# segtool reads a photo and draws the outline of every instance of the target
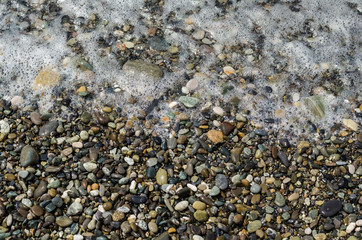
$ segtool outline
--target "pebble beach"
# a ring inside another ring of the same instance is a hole
[[[86,1],[82,0],[66,1],[39,0],[25,1],[0,1],[0,240],[40,239],[93,240],[149,239],[164,240],[239,240],[252,239],[303,240],[362,239],[362,135],[361,126],[362,112],[361,47],[360,40],[362,36],[361,3],[357,1],[256,1],[246,2],[222,0],[210,1]]]

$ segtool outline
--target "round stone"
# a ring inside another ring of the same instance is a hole
[[[157,172],[156,174],[156,178],[157,184],[161,185],[166,184],[167,184],[168,181],[167,172],[165,169],[160,168]]]
[[[209,217],[206,211],[202,210],[197,210],[194,214],[194,218],[198,221],[203,222],[207,221],[209,218]]]
[[[342,203],[338,200],[331,200],[326,202],[321,206],[320,211],[321,215],[325,217],[330,217],[336,215],[342,208]]]
[[[228,180],[226,176],[222,174],[217,174],[215,178],[215,184],[219,189],[223,190],[227,189],[229,184]]]
[[[207,136],[209,140],[216,144],[222,142],[223,140],[223,133],[221,131],[217,130],[213,130],[215,129],[211,130],[207,132]]]
[[[83,165],[84,169],[89,172],[91,172],[97,168],[97,164],[95,163],[89,162],[85,162]]]
[[[205,210],[206,208],[206,204],[200,201],[195,201],[192,206],[193,206],[194,209],[199,210]]]
[[[111,202],[107,202],[103,204],[103,207],[105,211],[108,211],[112,209],[112,203]]]
[[[151,232],[156,233],[158,232],[158,227],[156,223],[151,221],[151,222],[148,223],[148,228]]]
[[[183,211],[184,210],[187,208],[189,203],[187,202],[189,201],[184,200],[186,201],[182,201],[176,204],[175,206],[175,210],[179,211]]]
[[[39,156],[35,149],[32,146],[28,145],[26,147],[25,145],[22,149],[20,157],[20,163],[23,167],[27,167],[38,163],[39,159]]]
[[[250,191],[255,194],[259,193],[261,190],[261,189],[260,185],[256,184],[252,184],[250,188]]]
[[[56,218],[56,224],[60,226],[61,227],[67,227],[69,226],[73,223],[72,219],[68,218],[70,217],[62,216],[60,216]]]

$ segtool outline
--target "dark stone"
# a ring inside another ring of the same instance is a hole
[[[286,167],[289,167],[290,164],[287,156],[283,151],[279,151],[277,154],[277,155],[282,162]]]
[[[279,142],[281,146],[281,147],[285,148],[289,148],[290,147],[290,143],[288,139],[284,138],[279,141]]]
[[[137,204],[145,203],[147,201],[147,197],[145,196],[141,196],[133,195],[131,199],[132,201],[133,202]]]
[[[222,122],[220,128],[224,135],[227,136],[233,131],[235,127],[232,123],[228,122]]]
[[[331,200],[325,203],[321,206],[320,211],[321,215],[325,217],[330,217],[336,215],[342,208],[342,203],[338,200]]]
[[[39,159],[39,156],[35,149],[32,146],[28,145],[24,147],[23,147],[21,152],[20,159],[20,163],[23,167],[27,167],[38,163]]]
[[[55,131],[58,126],[58,122],[56,121],[51,121],[47,123],[40,128],[39,132],[39,136],[44,137],[48,136],[53,132]]]

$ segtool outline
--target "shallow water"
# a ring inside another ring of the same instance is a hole
[[[190,78],[198,78],[198,88],[189,94],[202,100],[202,104],[192,109],[181,109],[197,115],[207,102],[225,107],[238,97],[237,109],[265,127],[281,130],[287,135],[314,132],[316,128],[329,128],[346,117],[360,123],[361,81],[361,3],[357,1],[326,0],[297,2],[291,1],[208,1],[166,1],[162,6],[146,1],[88,1],[84,0],[68,1],[48,1],[39,0],[26,2],[10,1],[0,1],[0,75],[1,83],[0,95],[10,100],[14,95],[23,95],[24,106],[35,99],[44,111],[51,108],[59,92],[69,92],[75,105],[83,104],[74,93],[80,85],[85,85],[94,98],[92,102],[95,108],[103,104],[110,104],[121,107],[129,115],[135,115],[139,109],[144,109],[168,90],[184,95],[182,88]],[[163,79],[152,80],[146,75],[132,74],[122,70],[122,66],[128,59],[141,59],[159,65],[164,73]],[[48,68],[60,75],[61,82],[39,89],[33,87],[36,77],[43,68]],[[155,115],[163,116],[172,110],[169,105],[175,98],[170,97],[159,102],[159,108]],[[134,46],[120,50],[125,42],[131,42]],[[137,104],[129,104],[128,100],[131,96],[137,99]],[[231,67],[233,74],[226,72],[224,67]],[[311,99],[319,99],[317,103],[308,104]],[[154,28],[158,29],[154,36],[149,32]],[[172,47],[177,47],[177,53],[170,53]]]

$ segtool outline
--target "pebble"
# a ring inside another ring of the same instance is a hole
[[[175,205],[175,210],[179,211],[183,211],[188,208],[189,203],[187,202],[189,201],[181,201]]]
[[[206,208],[206,204],[200,201],[195,201],[192,206],[194,209],[199,210],[205,210]]]
[[[151,221],[151,222],[148,223],[148,228],[151,232],[156,233],[158,232],[158,227],[156,223]]]
[[[35,112],[31,112],[30,115],[29,115],[32,122],[33,123],[36,125],[40,125],[42,124],[41,115],[39,113]]]
[[[277,206],[281,207],[285,206],[285,199],[280,192],[276,192],[275,201],[274,201]]]
[[[223,133],[220,131],[216,130],[212,129],[214,130],[211,130],[207,132],[207,136],[209,140],[216,144],[222,142],[223,140]]]
[[[342,208],[342,203],[338,200],[330,200],[326,202],[321,206],[320,211],[321,215],[325,217],[330,217],[336,215]]]
[[[163,76],[163,72],[160,67],[154,64],[140,60],[129,60],[123,65],[122,70],[128,74],[133,75],[143,74],[144,75],[151,78],[152,79],[158,80],[162,78]]]
[[[67,214],[71,216],[79,214],[83,211],[83,207],[81,203],[77,202],[73,202],[69,207],[67,211]]]
[[[89,162],[85,162],[83,165],[83,166],[86,171],[91,172],[97,168],[98,167],[96,163]]]
[[[221,107],[213,107],[213,112],[218,115],[221,116],[222,116],[226,113],[224,111]]]
[[[38,163],[39,161],[39,156],[37,152],[32,146],[28,145],[27,145],[23,147],[20,156],[20,164],[24,167],[26,167],[34,165]]]
[[[190,91],[195,91],[193,90],[197,89],[198,85],[198,80],[196,78],[192,78],[194,79],[189,80],[186,85],[186,88]]]
[[[358,126],[356,122],[351,119],[343,119],[343,122],[344,126],[354,131],[357,131],[358,130]]]
[[[56,121],[50,121],[48,122],[39,129],[39,136],[44,137],[50,136],[51,133],[55,131],[58,126],[58,122]]]
[[[197,221],[202,222],[206,222],[209,218],[209,217],[206,211],[202,210],[198,210],[194,213],[194,217]]]
[[[219,189],[224,190],[228,188],[229,184],[228,178],[225,175],[221,174],[217,174],[215,178],[215,184]]]
[[[56,224],[60,226],[61,227],[67,227],[69,226],[73,223],[72,219],[68,218],[70,217],[62,216],[60,216],[56,218]]]
[[[260,185],[256,184],[252,184],[250,188],[250,191],[255,194],[259,193],[261,190],[261,189]]]
[[[192,108],[197,106],[198,105],[200,100],[198,98],[186,96],[181,96],[179,99],[180,102],[185,106],[189,108]]]
[[[166,184],[168,183],[168,179],[167,172],[165,169],[160,168],[157,172],[156,174],[156,178],[157,184],[161,185]]]
[[[253,221],[250,221],[247,227],[247,231],[250,233],[256,232],[257,230],[261,228],[262,224],[261,221],[257,220]]]

